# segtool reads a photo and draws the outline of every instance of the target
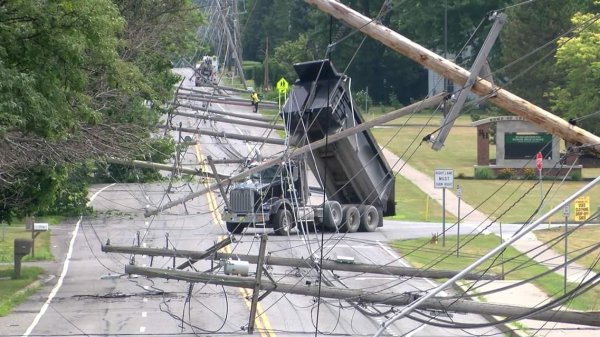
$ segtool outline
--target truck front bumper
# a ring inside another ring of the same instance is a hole
[[[223,220],[227,222],[244,223],[265,223],[269,221],[269,213],[244,213],[224,212],[222,216]]]

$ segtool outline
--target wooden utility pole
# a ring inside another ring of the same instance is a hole
[[[304,0],[308,3],[343,22],[347,25],[363,32],[395,51],[434,71],[444,77],[463,86],[467,82],[470,72],[439,55],[429,50],[381,24],[376,20],[367,17],[336,1],[330,0]],[[480,96],[487,97],[488,101],[497,106],[522,117],[552,134],[557,135],[571,143],[585,146],[596,155],[600,155],[600,137],[578,127],[571,125],[565,120],[503,89],[496,88],[487,80],[477,76],[477,80],[471,91]]]
[[[568,323],[593,326],[600,326],[600,315],[592,313],[550,310],[533,313],[531,308],[484,303],[454,298],[448,299],[436,297],[423,302],[422,308],[427,309],[508,317],[514,317],[545,321]],[[269,280],[259,282],[259,289],[268,291],[352,301],[359,301],[363,303],[376,303],[394,306],[407,306],[415,300],[415,295],[399,293],[371,292],[359,290],[310,285],[278,283]],[[251,277],[242,277],[183,271],[179,271],[156,268],[139,267],[134,265],[126,265],[124,273],[169,279],[180,280],[188,282],[200,282],[241,288],[252,289],[256,286],[256,279]]]
[[[237,139],[247,141],[253,141],[259,143],[268,143],[273,144],[284,145],[284,140],[279,138],[267,138],[259,136],[242,135],[237,133],[229,133],[222,131],[215,131],[206,129],[190,128],[172,126],[168,128],[175,131],[181,131],[195,134],[212,136],[215,137],[220,137],[233,139]]]
[[[269,256],[266,262],[270,265],[282,266],[300,268],[314,268],[318,267],[324,270],[390,275],[402,277],[417,277],[437,279],[449,278],[454,276],[459,272],[448,270],[427,270],[416,268],[385,265],[386,266],[356,263],[351,264],[345,263],[341,263],[331,260],[324,260],[318,263],[310,258],[289,258],[285,257]],[[185,258],[194,263],[199,260],[204,259],[224,260],[233,259],[238,259],[242,261],[246,261],[252,264],[260,264],[259,256],[243,254],[232,254],[217,252],[220,247],[206,251],[173,250],[168,249],[141,247],[123,246],[103,245],[101,248],[103,252],[139,255]],[[496,280],[500,278],[494,275],[475,273],[465,274],[463,279],[470,280]],[[191,264],[184,264],[185,268]]]
[[[386,114],[380,117],[348,129],[346,129],[336,134],[285,153],[284,156],[277,157],[266,161],[261,164],[232,177],[223,180],[222,183],[227,184],[234,182],[247,177],[255,173],[261,172],[267,168],[281,163],[282,158],[295,158],[341,139],[369,129],[375,126],[380,125],[397,118],[428,108],[441,104],[444,94],[440,94]],[[213,184],[179,199],[162,205],[155,209],[146,211],[145,216],[148,217],[159,213],[165,210],[186,202],[205,194],[209,191],[214,190],[218,188],[218,184]],[[224,133],[216,133],[215,136],[224,136]],[[187,129],[191,132],[199,132],[195,129]],[[178,128],[171,128],[175,130]]]
[[[241,54],[239,54],[240,50],[236,45],[233,39],[226,16],[224,12],[225,10],[220,2],[216,2],[218,3],[218,14],[221,20],[222,28],[225,32],[227,43],[233,55],[234,61],[238,70],[239,75],[241,83],[246,89],[247,87],[242,65],[241,62]]]
[[[263,90],[265,91],[269,91],[269,39],[267,35],[266,42],[265,55],[265,59],[263,65],[264,69],[264,73]]]
[[[175,165],[157,163],[135,160],[124,160],[116,158],[106,158],[105,161],[111,163],[129,166],[144,168],[154,169],[166,171],[171,171]],[[198,169],[178,168],[178,171],[185,174],[202,176],[211,178],[215,178],[214,174],[210,172],[204,171]],[[228,178],[230,176],[223,175],[219,175],[219,178],[224,179]]]

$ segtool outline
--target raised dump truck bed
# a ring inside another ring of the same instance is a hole
[[[373,205],[379,213],[378,226],[382,225],[382,215],[395,215],[395,176],[383,155],[371,132],[367,130],[315,150],[312,154],[307,156],[307,163],[320,179],[328,199],[337,201],[341,204]],[[294,84],[282,112],[287,131],[290,136],[290,145],[301,146],[309,142],[314,142],[362,123],[363,119],[352,100],[349,84],[349,78],[336,70],[328,59],[301,63],[294,65],[299,78]]]

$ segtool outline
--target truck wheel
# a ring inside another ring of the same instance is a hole
[[[275,232],[278,235],[289,235],[292,228],[294,224],[292,213],[287,209],[283,208],[278,210],[276,214],[274,215],[272,224]]]
[[[342,222],[340,228],[340,232],[348,233],[352,233],[356,232],[359,228],[360,224],[360,213],[357,207],[349,205],[345,205],[342,209]]]
[[[242,233],[246,225],[245,223],[231,222],[226,222],[226,227],[229,233],[238,234]]]
[[[359,208],[361,208],[360,231],[371,232],[375,231],[378,226],[379,220],[379,214],[375,206],[369,205],[364,205]]]
[[[336,201],[325,201],[323,209],[323,224],[326,229],[332,231],[337,231],[341,223],[342,219],[342,208],[340,203]]]

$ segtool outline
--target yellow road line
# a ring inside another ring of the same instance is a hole
[[[268,318],[262,307],[261,303],[258,301],[257,306],[256,314],[258,318],[255,322],[256,329],[261,336],[270,337],[275,337],[276,335],[272,331],[272,327]],[[218,204],[215,196],[213,192],[209,190],[207,194],[208,206],[214,223],[220,225],[222,222],[221,214],[218,210]],[[207,172],[207,166],[204,162],[204,157],[200,151],[199,140],[197,136],[197,143],[194,147],[198,161],[201,167],[202,171]],[[252,293],[249,289],[243,288],[238,288],[243,299],[249,309],[251,308],[251,301]],[[232,253],[231,246],[226,246],[221,250],[226,253]],[[210,185],[206,179],[203,184],[206,188]],[[219,241],[225,239],[225,236],[220,236]]]

